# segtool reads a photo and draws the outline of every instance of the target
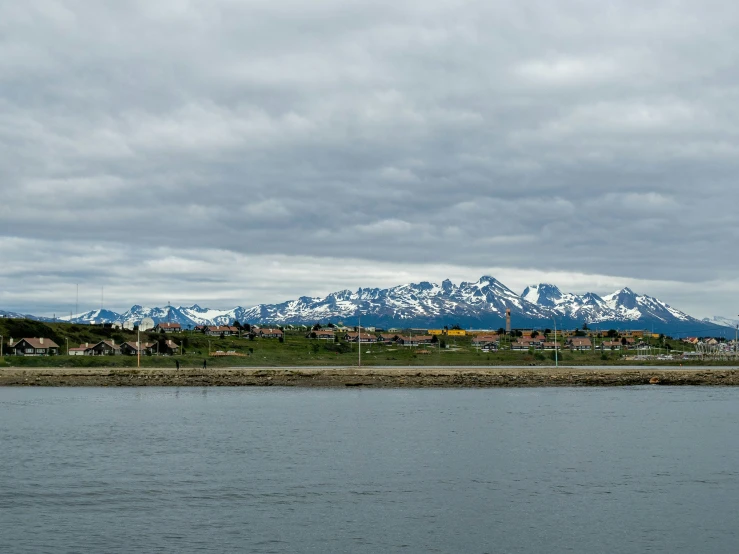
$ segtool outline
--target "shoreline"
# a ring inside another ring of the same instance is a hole
[[[366,368],[346,367],[324,368],[250,368],[180,369],[144,368],[140,369],[104,368],[0,368],[0,386],[85,386],[89,387],[146,386],[276,386],[333,388],[348,387],[393,388],[501,388],[509,387],[616,386],[657,385],[680,386],[739,386],[739,369],[719,368],[626,368],[581,369],[576,367],[544,368],[512,367],[477,368],[453,367],[446,368],[430,367]]]

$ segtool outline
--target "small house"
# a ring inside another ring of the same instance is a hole
[[[180,353],[180,346],[171,339],[167,339],[167,340],[158,344],[158,353],[165,355],[174,355]]]
[[[622,346],[622,345],[621,341],[617,341],[613,340],[615,341],[603,341],[600,346],[602,350],[621,350]]]
[[[155,326],[154,331],[156,332],[173,333],[177,333],[181,332],[181,324],[177,323],[160,322]]]
[[[232,326],[207,326],[205,331],[206,335],[211,336],[220,337],[221,335],[226,336],[231,336],[239,334],[239,328]]]
[[[500,341],[499,335],[495,334],[489,334],[487,335],[477,335],[472,341],[472,345],[475,347],[488,347],[492,345],[498,346]]]
[[[396,341],[399,345],[406,346],[417,346],[422,345],[431,344],[433,337],[432,335],[420,335],[416,336],[410,335],[412,336],[399,336]]]
[[[584,337],[574,337],[567,340],[567,345],[571,351],[586,351],[592,349],[592,343],[590,338]]]
[[[141,343],[137,341],[130,341],[122,344],[120,349],[122,355],[136,355],[140,353],[144,355],[151,354],[153,349],[154,345],[153,343]]]
[[[52,340],[45,338],[24,338],[14,343],[9,344],[9,349],[13,355],[20,356],[42,356],[57,355],[59,352],[59,346]]]
[[[346,340],[350,342],[371,343],[376,343],[377,339],[375,335],[368,333],[363,333],[353,332],[349,332],[346,336]]]

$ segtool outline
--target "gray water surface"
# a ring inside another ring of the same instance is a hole
[[[635,387],[586,389],[374,390],[175,388],[100,389],[94,388],[0,388],[0,552],[345,552],[554,553],[689,552],[734,553],[739,551],[739,388]]]

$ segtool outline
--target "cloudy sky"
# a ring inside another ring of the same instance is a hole
[[[473,280],[490,273],[518,292],[531,282],[553,282],[565,291],[608,293],[623,286],[658,297],[698,317],[739,314],[739,216],[739,3],[728,1],[618,1],[277,0],[0,0],[0,309],[59,315],[73,310],[78,283],[80,310],[100,307],[102,287],[106,309],[123,310],[131,305],[198,304],[220,308],[276,301],[361,286],[389,286],[417,280]]]

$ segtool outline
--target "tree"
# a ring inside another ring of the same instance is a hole
[[[547,327],[544,331],[544,334],[547,335],[551,334],[552,332],[552,330],[548,328]]]
[[[329,328],[333,328],[336,326],[333,323],[329,322],[328,325]]]
[[[247,332],[250,332],[251,328],[250,324],[246,323],[243,326],[243,330]]]
[[[312,331],[309,336],[309,338],[314,339],[318,338],[317,337],[317,335],[315,331]]]
[[[461,328],[459,324],[455,324],[450,328],[453,330],[461,330]]]
[[[431,343],[435,344],[438,343],[439,340],[437,335],[432,335],[431,342]]]
[[[313,331],[316,331],[321,329],[321,327],[320,323],[316,323],[312,328]]]
[[[576,329],[574,334],[578,337],[582,337],[586,335],[586,332],[579,329]]]
[[[587,325],[588,324],[584,322],[582,325],[582,330],[587,331],[589,329]]]
[[[502,327],[498,329],[497,332],[498,335],[505,335],[506,331],[505,332],[505,328]]]
[[[226,333],[222,332],[220,333],[220,337],[218,338],[223,339],[225,338],[225,334]]]
[[[531,334],[531,338],[535,338],[539,336],[539,335],[538,331],[534,330]]]
[[[615,338],[618,336],[618,332],[614,329],[610,329],[609,331],[608,329],[607,336],[610,338]]]
[[[446,347],[446,341],[443,339],[441,339],[439,343],[439,345],[441,349],[445,349]]]
[[[238,329],[242,329],[242,325],[241,324],[238,320],[234,320],[233,324],[232,326],[237,328]]]
[[[627,337],[623,337],[621,340],[621,344],[624,346],[626,346],[628,343],[627,339],[625,338]]]

